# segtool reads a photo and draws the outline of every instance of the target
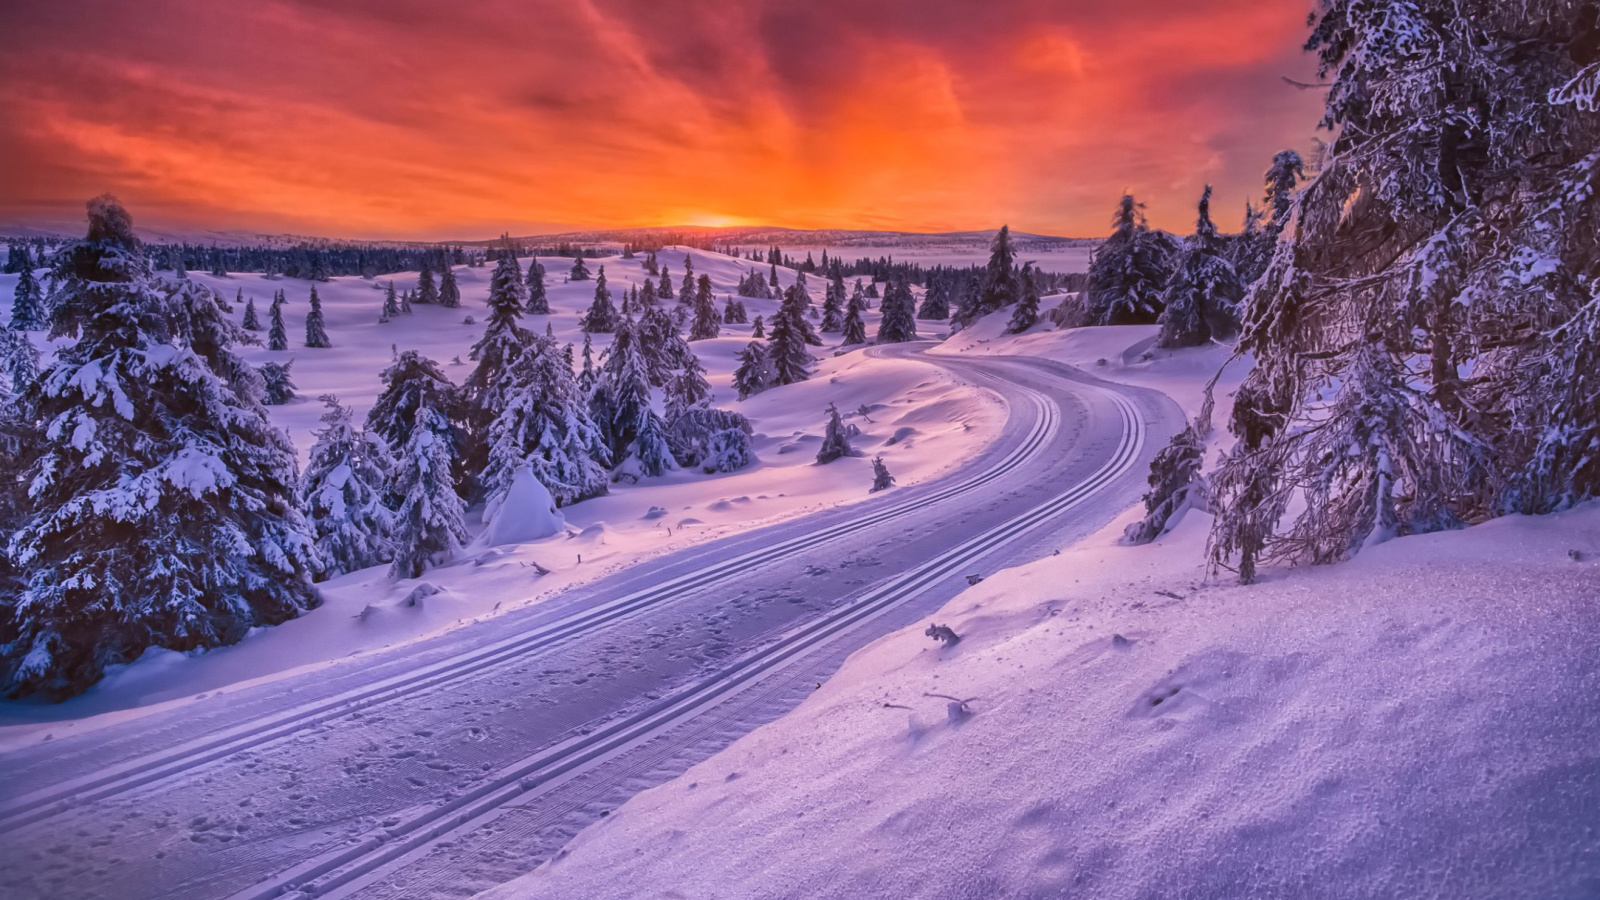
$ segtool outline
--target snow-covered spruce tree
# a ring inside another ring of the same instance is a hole
[[[27,395],[39,373],[39,353],[25,333],[9,330],[0,330],[0,398]]]
[[[680,333],[671,313],[660,307],[648,308],[632,330],[634,345],[643,356],[651,385],[661,387],[667,384],[674,370],[680,368],[693,353]]]
[[[382,438],[354,427],[351,412],[330,393],[319,398],[326,406],[301,484],[306,518],[312,529],[322,566],[319,580],[391,561],[394,518],[383,499],[396,464]]]
[[[647,278],[642,287],[640,297],[640,301],[641,313],[655,307],[657,303],[655,284]]]
[[[777,386],[792,384],[809,379],[809,367],[813,360],[806,348],[806,323],[799,293],[792,285],[785,292],[785,299],[775,315],[767,348],[773,375],[771,384]]]
[[[458,391],[436,362],[413,350],[402,350],[380,375],[384,388],[369,411],[365,424],[366,430],[380,436],[390,448],[404,448],[410,443],[419,410],[426,408],[438,411],[449,426],[461,403]],[[459,435],[452,426],[444,431],[451,444],[450,453],[453,458],[461,442]]]
[[[642,412],[650,410],[652,399],[649,367],[636,324],[624,319],[604,357],[590,405],[591,417],[600,429],[612,459],[622,463],[628,455],[629,447],[636,435]]]
[[[827,410],[828,417],[822,444],[818,452],[816,460],[817,464],[826,464],[842,457],[854,455],[854,451],[849,442],[849,436],[836,407],[831,402]]]
[[[687,308],[692,305],[695,299],[697,283],[693,268],[693,261],[691,255],[685,254],[684,261],[684,272],[678,297],[678,304]]]
[[[394,283],[391,279],[386,287],[384,300],[380,315],[380,323],[389,321],[400,315],[401,311]]]
[[[487,304],[489,311],[484,333],[472,348],[468,358],[478,363],[463,385],[463,400],[468,431],[477,438],[486,434],[489,425],[504,406],[507,392],[506,374],[524,349],[532,343],[534,335],[521,325],[527,294],[521,271],[508,247],[500,256],[491,277]],[[468,470],[482,469],[484,447],[477,441],[477,452],[468,452]]]
[[[661,268],[660,285],[657,291],[657,296],[661,303],[667,303],[674,299],[675,295],[670,274],[669,268],[663,265]]]
[[[560,507],[607,492],[610,453],[600,429],[590,417],[587,399],[569,364],[553,339],[538,337],[522,350],[506,375],[505,403],[487,430],[487,465],[478,479],[486,499],[485,517],[491,520],[507,494],[519,467],[527,466]]]
[[[269,311],[268,349],[274,351],[283,351],[288,349],[288,339],[282,311],[284,300],[283,291],[278,291],[275,296]]]
[[[968,317],[962,321],[962,325],[970,325],[976,318],[996,311],[1015,302],[1019,297],[1020,288],[1015,274],[1015,251],[1010,236],[1008,226],[1002,226],[991,245],[991,256],[986,266],[975,306],[966,311]]]
[[[700,274],[693,303],[693,318],[688,340],[693,341],[712,339],[718,337],[721,323],[715,306],[710,277]]]
[[[438,303],[441,307],[452,309],[461,308],[461,295],[459,286],[452,267],[446,262],[441,268]]]
[[[45,326],[45,319],[42,294],[30,262],[19,269],[17,283],[14,290],[14,299],[10,322],[11,330],[28,331],[42,330]]]
[[[1162,232],[1152,231],[1145,220],[1142,204],[1137,203],[1131,195],[1124,195],[1113,218],[1113,233],[1095,252],[1090,264],[1087,290],[1084,294],[1085,325],[1151,324],[1156,321],[1162,309],[1161,294],[1166,281],[1168,260],[1173,248],[1172,240]]]
[[[738,355],[738,365],[733,375],[733,385],[741,401],[768,388],[772,383],[774,376],[767,346],[759,341],[751,341]]]
[[[571,269],[569,277],[569,281],[582,281],[589,280],[591,277],[582,254],[578,253],[574,259],[574,263]]]
[[[755,319],[752,325],[752,337],[758,339],[763,339],[766,337],[765,330],[765,325],[763,317],[758,315]]]
[[[836,267],[827,286],[820,329],[824,333],[837,333],[843,330],[843,321],[844,307],[847,301],[843,279],[842,269]]]
[[[578,386],[582,396],[586,398],[592,394],[598,376],[593,361],[593,355],[591,337],[585,333],[581,356],[582,364],[578,376]]]
[[[431,263],[424,262],[419,275],[417,292],[415,296],[415,302],[419,304],[434,305],[439,303],[440,296]]]
[[[1298,152],[1290,149],[1278,152],[1264,177],[1265,223],[1256,229],[1256,214],[1247,212],[1245,233],[1236,238],[1236,251],[1231,255],[1241,284],[1248,287],[1266,271],[1276,246],[1292,217],[1297,187],[1306,175],[1304,162]]]
[[[153,274],[132,233],[131,218],[114,199],[106,195],[89,202],[89,237],[57,255],[52,333],[77,339],[61,348],[38,382],[36,415],[45,425],[27,484],[32,517],[11,538],[8,555],[26,579],[0,633],[0,693],[63,698],[81,692],[100,677],[107,665],[131,662],[152,645],[182,651],[237,642],[252,627],[282,622],[317,604],[310,577],[316,561],[310,531],[297,510],[295,456],[283,433],[272,427],[251,393],[257,387],[223,343],[230,332],[208,287],[165,285]]]
[[[527,291],[527,312],[532,315],[549,315],[551,311],[546,290],[544,267],[539,264],[536,257],[531,257],[525,279],[525,284]]]
[[[619,317],[613,304],[603,265],[601,265],[595,280],[594,298],[588,310],[579,323],[584,333],[590,334],[599,333],[613,333],[616,329]]]
[[[733,472],[749,466],[755,461],[755,457],[750,436],[747,432],[738,428],[730,428],[714,432],[710,437],[707,451],[698,463],[705,474]]]
[[[882,314],[877,335],[877,343],[894,343],[916,340],[915,300],[909,285],[902,277],[888,283],[882,306]]]
[[[645,406],[640,410],[634,429],[634,436],[627,449],[623,464],[618,468],[618,475],[625,478],[654,477],[679,467],[667,436],[665,422],[653,411]]]
[[[305,346],[309,348],[328,348],[332,346],[326,331],[324,318],[320,300],[314,284],[310,292],[309,302],[310,308],[307,314],[305,322],[306,335]]]
[[[260,372],[263,384],[262,402],[267,405],[284,405],[296,398],[291,374],[292,360],[282,363],[266,362],[261,365]]]
[[[1007,327],[1007,334],[1021,334],[1038,322],[1041,299],[1031,262],[1023,267],[1020,277],[1020,295]]]
[[[754,433],[748,418],[739,413],[723,410],[707,405],[699,405],[671,412],[666,420],[667,436],[675,457],[681,466],[689,468],[705,465],[715,454],[713,446],[719,433],[728,430],[738,430],[747,437]],[[715,463],[705,470],[727,472],[739,467],[733,464],[734,460],[730,459]]]
[[[1236,271],[1225,255],[1226,246],[1210,217],[1211,186],[1207,185],[1200,200],[1195,234],[1186,239],[1178,255],[1162,299],[1163,311],[1159,319],[1161,327],[1157,346],[1165,348],[1195,347],[1215,340],[1231,339],[1238,331],[1238,304],[1245,290]]]
[[[896,482],[895,478],[891,475],[881,455],[874,458],[873,463],[874,480],[869,492],[880,492],[893,486]]]
[[[1257,362],[1237,392],[1231,430],[1240,440],[1210,480],[1218,512],[1212,536],[1213,561],[1251,581],[1259,564],[1276,560],[1330,562],[1386,536],[1435,530],[1513,510],[1542,512],[1600,492],[1594,465],[1594,381],[1560,376],[1594,357],[1594,331],[1580,327],[1600,276],[1600,208],[1594,191],[1600,166],[1600,117],[1596,115],[1593,5],[1577,2],[1398,0],[1383,2],[1324,2],[1308,43],[1331,80],[1323,122],[1335,135],[1314,177],[1301,189],[1270,266],[1247,296],[1240,348]]]
[[[687,410],[707,405],[712,399],[711,389],[705,377],[705,371],[696,355],[690,352],[664,386],[665,404],[669,419]]]
[[[748,324],[748,315],[744,304],[730,296],[726,298],[722,318],[723,324]]]
[[[260,322],[253,296],[246,301],[242,323],[242,327],[249,331],[261,331],[263,327]]]
[[[855,292],[848,304],[842,328],[842,346],[852,346],[867,343],[867,338],[863,316],[863,311],[866,307],[866,300],[858,282]]]
[[[950,318],[950,297],[951,277],[947,275],[932,275],[928,282],[928,287],[922,303],[917,312],[917,318],[928,320],[944,320]],[[860,289],[858,284],[857,292],[859,295]],[[864,296],[860,302],[865,302]]]
[[[416,409],[396,470],[395,495],[401,498],[395,514],[391,578],[418,578],[429,566],[446,562],[457,553],[467,538],[464,507],[455,487],[453,472],[455,452],[451,426],[444,412],[430,405],[422,405]]]
[[[1150,490],[1143,498],[1146,510],[1144,518],[1128,526],[1124,533],[1124,541],[1130,544],[1148,544],[1166,533],[1192,504],[1203,459],[1204,449],[1197,430],[1191,425],[1175,436],[1171,443],[1160,451],[1152,462],[1148,480]]]
[[[400,295],[400,299],[399,310],[401,314],[410,315],[413,313],[412,304],[414,297],[413,291],[407,290]]]

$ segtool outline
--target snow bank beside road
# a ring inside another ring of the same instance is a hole
[[[964,593],[930,620],[954,627],[963,640],[943,650],[914,626],[860,651],[804,705],[673,781],[639,795],[537,872],[485,895],[496,900],[543,898],[1149,897],[1593,897],[1600,887],[1600,710],[1590,701],[1600,686],[1600,503],[1560,516],[1499,519],[1468,530],[1397,539],[1338,567],[1273,572],[1254,588],[1206,581],[1201,563],[1206,517],[1192,514],[1173,535],[1144,548],[1114,546],[1127,517],[1063,555],[998,574]],[[950,711],[948,697],[966,700],[970,715]]]

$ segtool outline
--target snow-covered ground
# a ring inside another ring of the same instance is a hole
[[[1257,587],[1207,577],[1202,561],[1208,517],[1192,513],[1169,537],[1144,548],[1115,545],[1131,513],[1071,551],[993,576],[962,594],[929,620],[953,627],[961,642],[942,650],[915,625],[863,649],[798,709],[668,783],[643,793],[580,835],[558,859],[483,899],[566,898],[1012,897],[1177,898],[1301,897],[1588,898],[1600,895],[1600,714],[1592,700],[1600,686],[1600,503],[1555,516],[1500,519],[1466,530],[1395,540],[1336,567],[1273,572]]]
[[[880,358],[861,348],[840,352],[837,335],[823,335],[829,346],[812,349],[820,361],[811,380],[738,401],[730,384],[736,354],[749,342],[752,325],[724,325],[721,338],[691,344],[705,366],[717,405],[747,414],[756,430],[754,467],[720,476],[680,470],[636,485],[614,484],[611,494],[563,509],[569,531],[544,540],[491,548],[478,541],[452,565],[429,571],[420,579],[391,580],[384,566],[352,573],[322,584],[324,606],[282,626],[257,630],[239,645],[188,655],[153,648],[132,666],[118,667],[85,695],[60,705],[0,703],[0,749],[100,727],[222,687],[274,677],[421,638],[549,598],[560,591],[686,546],[869,497],[871,456],[841,459],[824,468],[813,465],[830,402],[863,432],[858,444],[882,455],[901,487],[927,482],[972,456],[994,438],[1007,413],[997,397],[923,363]],[[382,388],[378,375],[396,350],[415,349],[438,360],[458,384],[470,370],[469,349],[483,332],[490,268],[455,267],[464,307],[452,310],[416,304],[411,315],[379,324],[385,279],[340,278],[316,286],[334,347],[320,350],[301,347],[311,282],[243,273],[220,279],[195,271],[190,277],[214,286],[228,299],[253,297],[264,325],[273,291],[284,290],[291,350],[242,349],[251,363],[292,360],[298,400],[267,409],[273,421],[287,429],[304,462],[323,408],[317,395],[334,392],[362,419]],[[571,260],[544,258],[552,315],[526,317],[526,325],[582,347],[578,320],[593,299],[594,281],[565,282]],[[663,250],[657,256],[681,285],[686,251],[697,273],[711,276],[720,307],[748,266],[727,256],[696,250]],[[587,260],[592,274],[603,264],[614,299],[647,277],[641,258]],[[7,321],[16,275],[0,275],[0,321]],[[442,590],[426,604],[397,607],[422,582]],[[745,299],[750,318],[772,315],[777,301]],[[808,275],[808,287],[819,308],[826,284]],[[611,338],[595,335],[596,360]],[[401,291],[415,285],[415,273],[395,283]],[[869,334],[876,331],[877,311],[866,313]],[[781,283],[792,284],[795,272],[779,269]],[[535,578],[535,563],[550,572]]]

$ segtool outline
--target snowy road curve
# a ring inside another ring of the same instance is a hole
[[[903,347],[871,352],[918,358],[1000,394],[1010,412],[999,439],[943,479],[657,558],[531,607],[413,645],[263,685],[218,691],[203,700],[85,735],[0,756],[0,893],[14,897],[220,898],[285,896],[456,897],[510,879],[553,854],[582,826],[790,708],[856,648],[935,610],[966,585],[965,576],[1034,558],[1097,528],[1138,498],[1149,458],[1181,421],[1176,406],[1153,392],[1098,382],[1069,367],[1039,360],[950,358]]]

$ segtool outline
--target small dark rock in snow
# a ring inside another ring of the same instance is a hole
[[[1568,553],[1569,557],[1574,561],[1582,562],[1584,558],[1584,554],[1580,551],[1576,549],[1571,549]]]
[[[1112,640],[1113,646],[1119,648],[1125,648],[1131,647],[1133,642],[1120,634],[1114,634]]]
[[[975,585],[979,583],[983,580],[983,576],[980,574],[975,573],[967,575],[967,583],[970,585]]]
[[[961,639],[949,626],[935,624],[929,626],[925,631],[926,635],[939,641],[946,646],[953,645]]]

